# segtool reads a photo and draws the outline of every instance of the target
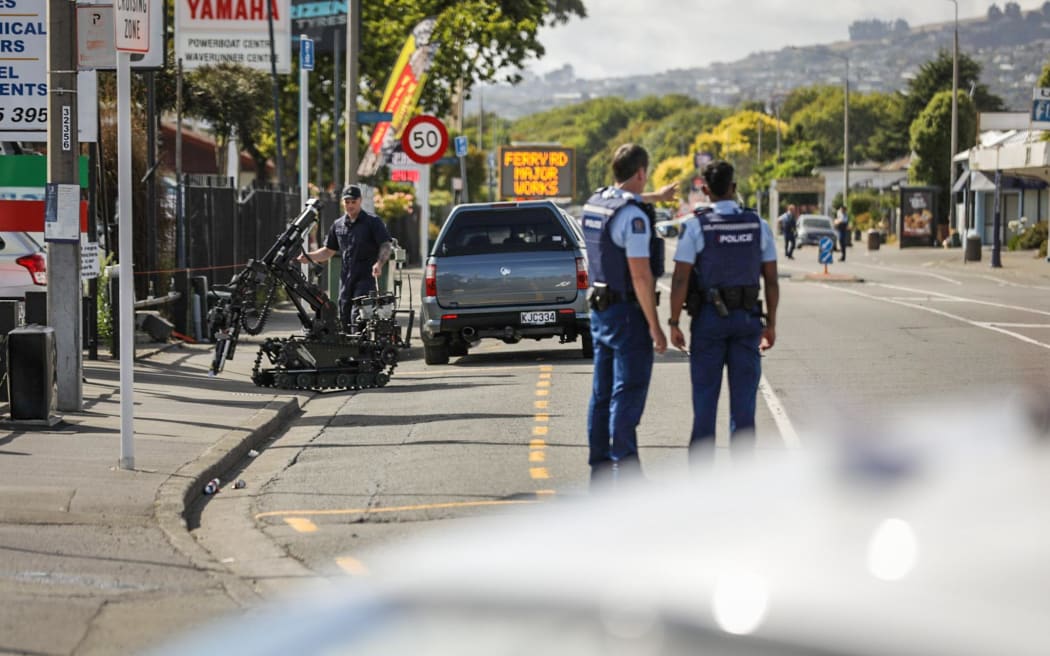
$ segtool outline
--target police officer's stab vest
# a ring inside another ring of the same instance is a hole
[[[649,248],[651,269],[655,278],[664,274],[664,256],[663,241],[654,229],[655,215],[652,205],[642,202],[632,194],[613,187],[597,189],[584,206],[582,220],[588,259],[588,275],[591,282],[604,282],[609,288],[626,298],[633,293],[633,289],[627,261],[626,249],[615,245],[609,229],[613,218],[619,210],[629,204],[639,207],[645,214],[649,222],[650,238]]]
[[[761,272],[761,219],[755,212],[743,209],[733,214],[721,215],[708,208],[696,213],[703,236],[704,247],[695,260],[694,269],[699,284],[702,289],[758,286]]]

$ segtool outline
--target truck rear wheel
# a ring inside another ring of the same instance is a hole
[[[424,342],[423,346],[425,363],[429,365],[439,365],[448,364],[449,360],[449,352],[446,344],[428,344]]]

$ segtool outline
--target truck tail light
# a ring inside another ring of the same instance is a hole
[[[19,265],[27,269],[31,276],[34,284],[42,286],[47,284],[46,259],[42,254],[36,253],[17,258],[15,262]]]
[[[437,297],[436,280],[436,264],[427,264],[425,271],[425,293],[426,297]]]
[[[589,288],[589,282],[587,270],[587,264],[585,258],[581,257],[576,257],[576,271],[577,289],[582,290]]]

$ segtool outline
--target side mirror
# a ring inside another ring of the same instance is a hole
[[[6,249],[6,242],[2,239],[4,238],[0,237],[0,250],[2,250]]]

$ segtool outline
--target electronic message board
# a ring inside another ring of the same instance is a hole
[[[500,196],[505,199],[566,198],[575,196],[575,149],[556,146],[507,146],[500,149],[499,162]]]

